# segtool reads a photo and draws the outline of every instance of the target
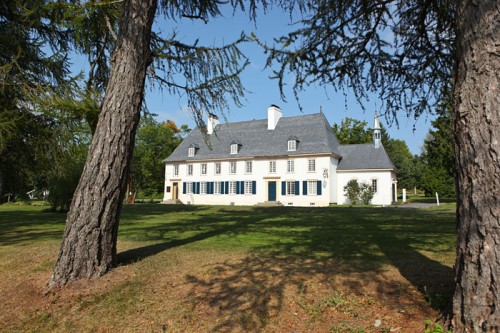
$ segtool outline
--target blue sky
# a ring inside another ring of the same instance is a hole
[[[243,108],[232,107],[226,115],[228,121],[232,122],[266,118],[268,105],[277,104],[283,111],[283,116],[318,113],[321,106],[324,113],[331,124],[340,122],[343,118],[348,117],[367,121],[370,127],[373,123],[374,112],[383,104],[374,96],[371,101],[364,103],[366,110],[363,114],[362,108],[347,89],[347,109],[343,92],[336,92],[330,87],[308,86],[300,96],[300,102],[303,108],[302,114],[290,88],[286,90],[287,102],[281,100],[277,81],[269,78],[272,73],[270,69],[264,69],[266,58],[261,49],[253,43],[248,43],[241,48],[251,62],[242,75],[242,82],[248,92],[245,96]],[[237,13],[234,17],[231,11],[223,17],[213,20],[206,24],[199,20],[192,20],[184,19],[176,21],[157,19],[154,29],[169,33],[174,30],[177,32],[177,38],[183,42],[191,42],[199,38],[201,46],[219,45],[227,44],[239,38],[242,31],[248,34],[253,32],[261,39],[271,42],[273,37],[277,37],[292,29],[289,15],[276,8],[265,14],[258,15],[256,24],[249,20],[247,13]],[[184,124],[194,127],[194,121],[187,108],[186,100],[181,96],[172,96],[167,93],[162,93],[149,87],[146,93],[147,104],[150,112],[158,114],[158,119],[162,121],[170,119],[179,125]],[[398,116],[399,128],[394,124],[390,127],[382,117],[381,122],[388,130],[391,137],[404,140],[413,154],[419,154],[433,118],[431,115],[423,115],[416,122],[413,117],[407,118],[405,114]],[[293,77],[289,76],[289,82],[292,83]]]

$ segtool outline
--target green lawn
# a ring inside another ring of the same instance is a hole
[[[423,325],[424,316],[435,315],[446,307],[453,288],[452,269],[455,253],[455,237],[454,204],[448,204],[428,209],[357,207],[300,208],[284,207],[269,208],[244,207],[169,206],[154,204],[138,204],[123,207],[118,244],[120,266],[97,281],[90,281],[49,296],[40,295],[56,256],[64,225],[65,214],[45,212],[43,207],[0,205],[0,277],[2,290],[10,290],[0,302],[8,304],[7,314],[0,314],[0,322],[7,322],[7,330],[62,331],[70,330],[97,331],[128,328],[132,331],[193,331],[278,331],[291,329],[335,331],[339,326],[349,330],[377,331],[370,325],[373,316],[358,309],[373,309],[373,313],[398,312],[383,319],[386,328],[402,326],[404,320],[414,320],[414,326],[404,326],[408,331]],[[17,284],[8,282],[14,276],[24,276],[35,290],[37,304],[34,308],[11,299],[17,295],[24,297],[27,292]],[[340,296],[352,311],[339,311],[338,303],[330,300]]]

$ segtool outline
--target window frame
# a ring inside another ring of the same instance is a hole
[[[307,195],[316,196],[318,192],[317,189],[317,180],[307,180]],[[311,190],[314,189],[314,191]]]
[[[188,164],[187,167],[187,174],[188,176],[192,176],[193,174],[194,169],[193,164]]]
[[[193,186],[194,182],[186,182],[186,194],[193,194]]]
[[[219,195],[221,194],[222,182],[218,181],[214,182],[214,194],[219,194]]]
[[[207,190],[208,186],[207,187],[207,182],[200,182],[200,193],[198,194],[207,194]]]
[[[276,161],[269,161],[269,173],[276,173]]]
[[[201,170],[200,168],[201,172],[200,170],[201,175],[207,175],[207,171],[208,167],[207,168],[207,163],[202,163],[201,166]]]
[[[297,143],[297,141],[295,140],[288,140],[288,151],[296,151]]]
[[[245,180],[244,183],[244,194],[247,195],[251,195],[253,192],[253,182],[250,180]]]
[[[286,190],[285,194],[288,196],[294,196],[296,195],[295,191],[295,187],[296,181],[292,180],[287,180],[286,183]]]
[[[253,165],[252,161],[246,161],[245,164],[245,173],[248,174],[252,174],[253,169]]]
[[[174,176],[178,176],[179,174],[179,164],[174,164],[174,168],[173,173]]]
[[[229,181],[228,192],[228,194],[232,195],[236,195],[236,181]]]
[[[316,159],[308,159],[308,172],[316,172]]]
[[[195,147],[189,147],[188,150],[188,157],[193,157],[195,154]]]
[[[221,162],[216,162],[215,165],[214,171],[215,175],[220,175],[221,173],[222,168],[221,166]]]
[[[287,160],[287,173],[294,173],[294,160]]]
[[[230,154],[238,154],[238,144],[234,143],[230,145]]]
[[[371,183],[372,193],[376,194],[377,192],[378,194],[378,179],[376,178],[372,179],[371,178]]]
[[[230,162],[230,168],[229,173],[232,174],[236,174],[237,172],[237,162]],[[234,165],[234,169],[233,167]]]

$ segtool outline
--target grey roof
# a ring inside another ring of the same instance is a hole
[[[342,170],[369,169],[395,169],[393,164],[382,145],[378,148],[375,148],[373,144],[353,144],[351,145],[342,145],[339,147],[342,156],[337,169]]]
[[[249,157],[284,156],[305,154],[326,153],[340,155],[339,143],[323,113],[280,118],[274,130],[267,130],[267,119],[223,124],[218,124],[213,135],[209,135],[212,150],[207,145],[199,128],[193,130],[164,162],[191,161],[214,159],[239,158]],[[295,152],[289,152],[287,144],[290,137],[297,137],[298,143]],[[230,144],[237,141],[241,145],[237,154],[230,154]],[[194,157],[188,157],[188,149],[192,145],[199,147]]]

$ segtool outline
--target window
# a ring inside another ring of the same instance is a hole
[[[174,176],[178,176],[179,174],[179,166],[180,165],[176,164],[174,166]]]
[[[376,179],[372,179],[372,191],[373,193],[377,193],[378,191],[378,180]]]
[[[269,164],[269,172],[271,173],[275,173],[276,171],[276,161],[270,161]]]
[[[204,163],[202,164],[201,165],[201,175],[206,175],[207,173],[207,165],[208,164]]]
[[[229,194],[236,194],[236,181],[230,181],[229,184]]]
[[[193,147],[189,147],[188,150],[188,157],[193,157],[195,154],[195,148]]]
[[[252,172],[252,162],[250,161],[248,161],[246,162],[245,173],[251,174]]]
[[[296,151],[296,145],[297,141],[295,140],[288,140],[288,151]]]
[[[286,181],[286,195],[295,195],[295,181]]]
[[[252,194],[252,181],[245,181],[244,184],[244,194]]]
[[[237,154],[238,152],[238,144],[234,143],[230,145],[230,153],[233,154]]]
[[[237,168],[237,166],[236,162],[230,162],[230,173],[232,174],[236,174],[237,170],[236,166]]]
[[[200,185],[200,194],[207,194],[207,182],[201,182]]]
[[[307,194],[310,195],[317,195],[317,181],[315,180],[309,180],[307,183]]]
[[[193,182],[186,182],[186,194],[193,194]]]
[[[221,163],[215,163],[215,173],[216,175],[220,175],[221,173]]]
[[[221,182],[214,182],[214,194],[221,194]]]
[[[308,172],[315,172],[316,168],[315,167],[315,159],[309,159],[308,162]]]
[[[186,167],[188,167],[188,170],[187,174],[191,176],[192,174],[193,176],[193,166],[194,165],[190,164]]]
[[[289,173],[293,173],[294,171],[294,161],[292,160],[288,160],[287,163],[287,172]]]

